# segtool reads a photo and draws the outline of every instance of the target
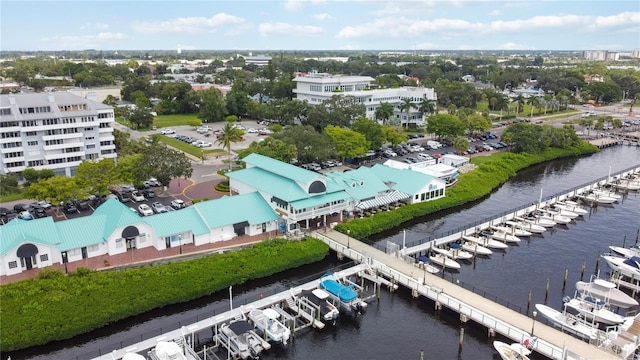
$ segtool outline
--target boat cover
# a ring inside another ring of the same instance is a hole
[[[636,256],[634,256],[632,257],[623,261],[623,262],[628,265],[634,268],[639,269],[640,269],[640,257]]]
[[[323,279],[320,283],[320,287],[326,290],[332,294],[339,297],[340,301],[348,303],[356,299],[358,294],[350,288],[332,279]]]
[[[237,335],[241,335],[250,331],[254,328],[248,321],[242,320],[238,320],[240,321],[235,321],[230,323],[228,327],[231,330]]]
[[[449,247],[453,249],[459,249],[461,248],[461,244],[457,243],[453,243],[449,244]]]
[[[429,258],[426,256],[421,256],[416,259],[420,262],[427,263],[429,262]]]

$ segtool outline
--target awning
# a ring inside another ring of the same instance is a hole
[[[456,172],[452,174],[451,178],[454,179],[458,177],[460,175],[458,174],[460,173]]]
[[[17,256],[20,258],[32,257],[38,253],[38,247],[33,244],[31,244],[27,243],[29,244],[24,244],[18,248],[17,252]]]
[[[122,234],[122,238],[133,238],[139,236],[139,230],[134,226],[128,226],[123,230]]]
[[[234,231],[239,229],[243,229],[249,226],[250,225],[248,221],[244,221],[242,222],[233,224]]]
[[[363,201],[357,204],[356,207],[363,210],[377,207],[387,205],[391,203],[396,202],[403,199],[408,199],[411,195],[395,190],[382,196],[380,196],[370,200]]]

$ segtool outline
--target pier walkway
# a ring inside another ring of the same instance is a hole
[[[325,232],[316,232],[314,236],[328,243],[333,250],[359,262],[367,264],[381,274],[390,277],[395,282],[411,289],[414,294],[424,296],[434,301],[436,308],[446,307],[458,313],[462,322],[472,320],[486,327],[489,335],[496,332],[520,343],[532,338],[531,330],[535,320],[445,280],[436,275],[428,273],[413,264],[406,262],[399,256],[389,254],[333,230]],[[552,359],[598,359],[617,358],[611,352],[599,348],[538,321],[535,324],[534,334],[538,339],[533,350]]]

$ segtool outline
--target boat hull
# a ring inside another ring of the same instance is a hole
[[[616,288],[614,283],[606,282],[614,286],[612,287],[599,285],[599,281],[606,281],[601,279],[596,279],[596,281],[590,283],[581,281],[576,282],[576,288],[578,292],[592,295],[602,299],[606,299],[611,306],[618,307],[625,309],[639,305],[638,301],[624,292]]]
[[[540,314],[553,323],[553,325],[560,328],[568,333],[572,334],[585,339],[595,339],[598,333],[597,324],[590,325],[583,320],[573,316],[556,310],[542,304],[536,304],[535,307]]]

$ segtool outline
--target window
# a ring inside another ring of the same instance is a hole
[[[49,260],[48,254],[44,254],[40,255],[40,262],[45,262]]]
[[[29,146],[36,146],[38,145],[38,141],[28,141],[27,144]]]
[[[0,115],[11,115],[11,108],[1,108],[0,111]]]
[[[95,244],[97,245],[92,245],[87,247],[89,253],[90,252],[95,252],[99,250],[99,245]]]
[[[37,132],[33,131],[28,131],[30,132],[26,132],[26,136],[36,136],[37,134]]]
[[[87,146],[86,144],[86,149],[95,149],[96,145],[94,144],[88,144]]]
[[[26,121],[22,121],[22,126],[25,127],[33,127],[38,125],[37,121],[35,120],[28,120]]]
[[[7,133],[2,133],[2,138],[18,138],[20,137],[20,133],[18,132],[5,132]]]
[[[18,267],[17,262],[18,261],[11,261],[8,263],[9,269],[13,269]]]

